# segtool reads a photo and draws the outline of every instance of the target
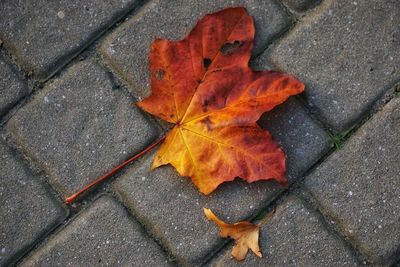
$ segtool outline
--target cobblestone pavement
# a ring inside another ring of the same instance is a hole
[[[0,265],[45,266],[316,266],[400,266],[400,2],[396,0],[246,0],[172,0],[91,0],[85,1],[3,0],[0,5],[0,248]],[[305,93],[286,102],[261,118],[259,124],[270,131],[286,152],[290,186],[285,190],[273,182],[246,183],[238,180],[223,185],[209,196],[201,195],[186,178],[179,177],[171,167],[161,167],[150,173],[149,168],[154,152],[149,153],[104,184],[86,194],[71,206],[64,205],[64,198],[148,145],[161,136],[167,126],[134,107],[131,103],[149,94],[148,56],[150,43],[156,38],[181,39],[203,15],[226,7],[244,5],[256,21],[256,37],[252,65],[256,69],[277,69],[294,75],[306,83]],[[238,264],[229,256],[233,243],[219,237],[217,227],[204,217],[202,207],[210,208],[223,219],[232,222],[246,219],[258,221],[271,207],[277,210],[272,220],[261,228],[262,259],[249,254],[243,263]]]

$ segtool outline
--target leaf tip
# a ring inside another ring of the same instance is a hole
[[[211,210],[207,208],[203,208],[204,213],[207,219],[210,220],[211,220],[213,214]]]
[[[284,188],[288,189],[289,185],[288,179],[285,177],[285,179],[280,182],[281,186],[285,187]]]

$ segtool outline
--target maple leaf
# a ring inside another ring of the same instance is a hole
[[[153,162],[152,169],[162,165],[171,164],[183,176],[189,176],[202,193],[209,194],[222,183],[240,177],[249,182],[260,180],[274,179],[283,185],[287,185],[284,153],[268,132],[260,128],[256,122],[263,113],[272,109],[286,100],[289,96],[301,93],[305,86],[291,75],[270,71],[257,72],[250,69],[248,65],[252,50],[255,30],[253,20],[243,7],[225,9],[216,13],[207,15],[201,19],[185,39],[178,41],[157,39],[151,44],[150,59],[151,83],[152,92],[150,96],[137,104],[142,109],[168,122],[175,124],[157,153]]]
[[[259,233],[260,227],[247,221],[242,221],[234,224],[230,224],[226,223],[218,218],[210,209],[204,208],[204,212],[208,220],[215,222],[220,228],[220,236],[225,238],[230,237],[235,239],[236,243],[232,250],[231,254],[235,259],[239,261],[243,260],[246,256],[249,249],[253,251],[256,256],[262,257],[259,246]]]

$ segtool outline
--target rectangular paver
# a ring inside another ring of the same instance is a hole
[[[18,73],[15,68],[5,61],[2,55],[0,55],[0,117],[6,113],[11,107],[17,103],[17,101],[28,94],[28,88],[26,83],[22,77]]]
[[[346,236],[369,257],[374,264],[383,265],[393,263],[400,250],[400,148],[400,98],[390,101],[384,108],[362,127],[344,144],[342,149],[333,154],[306,179],[306,186],[313,194],[325,212],[334,218],[337,224]]]
[[[82,212],[69,224],[52,237],[24,260],[20,266],[170,266],[168,260],[158,245],[145,234],[141,226],[129,216],[125,209],[112,198],[108,196],[103,196]]]
[[[314,211],[310,210],[296,197],[292,195],[287,198],[282,204],[277,207],[274,215],[270,221],[261,226],[260,235],[260,246],[263,257],[259,258],[249,252],[245,261],[240,263],[236,262],[231,256],[231,245],[223,253],[209,264],[211,266],[313,266],[358,266],[357,260],[345,245],[338,237],[326,230],[318,215]]]
[[[31,248],[38,239],[42,238],[51,230],[66,218],[67,213],[49,192],[39,179],[39,175],[30,170],[21,160],[17,155],[0,137],[0,221],[0,266],[6,266],[14,262]]]
[[[255,50],[256,54],[262,51],[267,43],[275,36],[289,27],[292,22],[292,17],[287,13],[282,5],[277,0],[252,0],[248,1],[240,0],[228,1],[200,0],[181,0],[177,1],[157,0],[149,3],[135,16],[126,23],[117,28],[104,42],[101,49],[104,55],[112,67],[116,69],[122,77],[132,85],[136,94],[141,97],[146,96],[149,92],[149,75],[148,58],[151,42],[157,38],[163,38],[173,40],[183,39],[194,26],[196,22],[206,14],[215,12],[227,7],[238,6],[245,6],[250,14],[254,17],[256,29]]]
[[[32,101],[17,112],[7,124],[7,129],[17,144],[30,156],[37,161],[48,172],[50,181],[63,195],[70,195],[128,157],[144,148],[157,137],[157,130],[142,114],[139,110],[132,105],[133,99],[125,92],[124,88],[114,89],[106,70],[92,60],[88,60],[74,65],[65,73],[56,79],[37,94]]]
[[[310,105],[314,107],[324,121],[336,131],[345,131],[353,125],[383,93],[400,80],[400,14],[399,2],[395,0],[345,1],[328,0],[324,2],[308,15],[301,20],[271,51],[266,52],[272,63],[280,69],[295,75],[306,84],[305,94]]]
[[[197,265],[204,261],[210,253],[216,249],[222,242],[218,235],[218,231],[205,219],[202,208],[207,207],[233,221],[248,218],[258,213],[278,193],[283,189],[274,182],[269,181],[258,182],[249,184],[239,179],[222,185],[210,195],[204,196],[198,191],[188,178],[180,177],[171,166],[160,167],[149,173],[151,163],[154,156],[152,153],[149,157],[137,163],[135,167],[125,175],[118,179],[114,185],[114,189],[120,197],[133,212],[168,249],[178,260],[182,265]],[[271,113],[271,118],[264,118],[261,123],[268,124],[274,136],[281,142],[288,156],[288,175],[292,183],[300,173],[312,165],[329,147],[323,131],[311,120],[299,104],[294,101],[290,101]]]
[[[74,0],[67,1],[59,0],[52,1],[42,0],[26,0],[22,1],[6,0],[0,4],[0,38],[8,50],[16,56],[17,60],[24,68],[28,72],[32,72],[38,79],[45,79],[60,68],[89,43],[103,32],[126,13],[134,8],[139,1],[135,0],[88,0],[84,1]]]

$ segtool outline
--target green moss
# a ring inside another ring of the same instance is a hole
[[[334,134],[328,133],[328,140],[331,145],[335,147],[335,149],[340,149],[342,146],[344,142],[347,138],[351,131],[351,129],[342,133],[338,133]]]

